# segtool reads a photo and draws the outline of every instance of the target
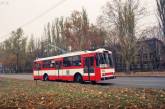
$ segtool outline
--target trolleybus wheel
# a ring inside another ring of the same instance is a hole
[[[44,81],[48,81],[49,79],[48,80],[48,75],[46,74],[44,74],[43,79]]]
[[[83,83],[83,80],[81,75],[80,74],[76,74],[74,80],[75,82],[79,83]]]

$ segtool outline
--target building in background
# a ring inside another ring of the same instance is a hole
[[[134,71],[143,71],[160,70],[164,70],[165,68],[165,44],[160,40],[156,38],[150,38],[138,43],[137,46],[141,46],[139,50],[138,51],[137,55],[136,55],[134,63],[131,66],[131,70]],[[119,45],[115,45],[114,47],[113,45],[113,53],[115,65],[116,71],[124,71],[126,70],[126,66],[124,62],[122,57],[118,51],[120,50],[120,46]]]

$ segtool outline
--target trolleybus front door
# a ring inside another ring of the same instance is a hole
[[[85,62],[84,69],[84,73],[88,73],[88,79],[90,82],[91,78],[90,77],[93,72],[94,74],[94,57],[85,57]]]

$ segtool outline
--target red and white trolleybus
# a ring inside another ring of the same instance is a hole
[[[112,52],[105,49],[96,49],[98,50],[90,51],[84,51],[72,52],[64,54],[58,55],[59,56],[54,56],[43,58],[36,59],[34,62],[33,69],[33,76],[36,81],[36,79],[45,80],[63,80],[80,82],[87,81],[96,82],[102,80],[112,79],[115,78],[114,74],[115,70],[113,64],[112,56]]]

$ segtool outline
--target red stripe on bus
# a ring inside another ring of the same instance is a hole
[[[113,75],[113,73],[111,72],[109,73],[105,73],[106,76]]]
[[[51,80],[64,80],[73,81],[74,80],[74,76],[48,76],[48,79]],[[92,76],[88,77],[89,76],[83,76],[83,79],[84,81],[88,81],[90,79],[92,81],[93,81],[97,80],[96,76]],[[34,79],[38,79],[43,80],[43,76],[33,76]],[[99,79],[98,78],[98,80],[99,80]]]

